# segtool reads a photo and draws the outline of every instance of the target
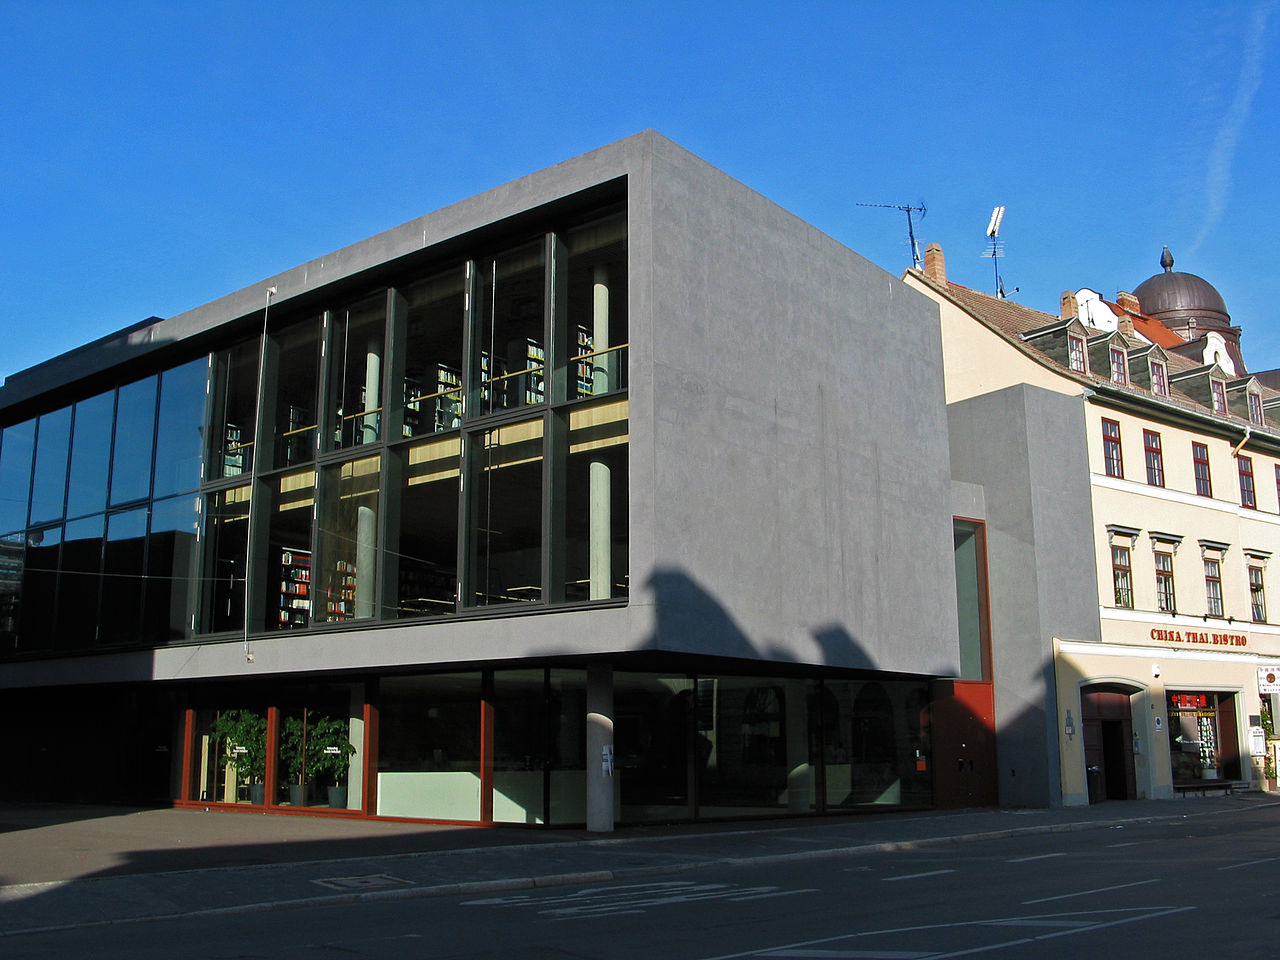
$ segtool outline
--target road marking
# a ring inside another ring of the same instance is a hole
[[[901,876],[883,878],[885,882],[892,882],[930,877],[948,874],[956,872],[954,869],[942,869],[938,870]]]
[[[1099,893],[1160,882],[1159,877],[1148,880],[1135,882],[1076,892],[1032,900],[1022,901],[1022,905],[1032,905]]]
[[[1280,860],[1280,856],[1228,865],[1217,868],[1219,870],[1227,870],[1273,862]]]
[[[369,875],[320,879],[312,879],[312,883],[332,889],[343,890],[373,888],[409,884],[409,881],[386,874]]]
[[[699,884],[688,881],[667,881],[583,889],[564,894],[541,896],[521,894],[464,901],[462,905],[483,906],[533,907],[544,917],[555,920],[643,913],[649,908],[707,900],[725,900],[741,902],[818,892],[816,888],[784,890],[776,886],[758,886],[750,887],[718,883]]]
[[[1051,853],[1047,854],[1005,860],[1006,863],[1023,863],[1052,858],[1065,856],[1065,853]]]
[[[813,960],[921,960],[937,956],[934,952],[839,950],[779,950],[760,955],[771,958],[795,958]]]

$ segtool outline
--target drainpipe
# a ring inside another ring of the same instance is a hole
[[[1233,458],[1237,458],[1242,447],[1247,443],[1251,436],[1251,427],[1246,426],[1241,441],[1233,447],[1231,454]]]

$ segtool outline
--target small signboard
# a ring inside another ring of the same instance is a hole
[[[1266,757],[1267,749],[1265,729],[1259,726],[1249,727],[1250,755],[1254,757]]]
[[[337,755],[341,753],[341,749],[336,746],[329,746],[324,749],[325,754],[333,754]]]
[[[1258,677],[1259,693],[1264,695],[1280,693],[1280,664],[1271,664],[1258,667]]]

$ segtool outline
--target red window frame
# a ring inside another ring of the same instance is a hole
[[[1224,616],[1221,574],[1221,565],[1219,559],[1206,557],[1204,563],[1206,590],[1206,611],[1208,616],[1220,618]]]
[[[1154,551],[1155,563],[1157,608],[1160,612],[1176,613],[1176,596],[1174,582],[1173,557],[1172,553],[1165,551]]]
[[[1238,465],[1241,505],[1250,509],[1256,509],[1257,505],[1252,461],[1250,457],[1238,456]]]
[[[1165,486],[1160,433],[1143,429],[1143,435],[1147,480],[1148,484],[1161,487]]]
[[[1225,390],[1225,386],[1221,381],[1215,380],[1211,380],[1212,409],[1217,413],[1226,413],[1227,409]]]
[[[1264,424],[1264,419],[1260,395],[1248,391],[1247,396],[1249,414],[1249,418],[1252,423],[1259,425]]]
[[[1212,498],[1212,488],[1210,466],[1208,456],[1208,448],[1206,444],[1192,442],[1193,469],[1197,495]],[[1280,484],[1280,468],[1277,470],[1277,483]]]
[[[1104,418],[1102,424],[1105,472],[1109,477],[1124,478],[1120,424],[1116,421]]]

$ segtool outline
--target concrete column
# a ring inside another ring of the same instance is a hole
[[[371,340],[367,350],[365,380],[364,411],[376,410],[381,407],[381,369],[380,340]],[[357,436],[360,443],[372,443],[378,440],[381,413],[366,413],[360,419]]]
[[[612,832],[614,825],[615,797],[617,788],[615,772],[604,770],[603,756],[612,757],[614,744],[613,731],[613,673],[611,664],[591,664],[587,671],[586,709],[586,825],[590,832]]]
[[[611,555],[611,469],[609,463],[595,458],[589,464],[589,599],[607,599],[611,596],[612,582]],[[609,331],[609,292],[607,270],[603,265],[596,265],[593,276],[593,352],[608,349]],[[607,393],[611,383],[609,364],[612,355],[606,357],[594,356],[592,363],[593,374],[592,394]]]
[[[592,351],[597,353],[609,349],[609,321],[610,299],[607,268],[603,265],[596,265],[593,272],[593,328]],[[603,356],[595,356],[592,361],[593,375],[592,394],[602,394],[608,392],[612,385],[611,375],[613,354]]]
[[[812,796],[811,773],[808,752],[808,729],[807,684],[804,680],[787,680],[785,684],[785,711],[788,812],[806,812],[811,809]]]
[[[364,711],[365,689],[363,684],[357,683],[351,686],[348,708],[349,724],[349,740],[358,750],[352,755],[348,776],[348,809],[361,809],[364,784],[363,780],[365,755],[364,746]]]
[[[367,618],[373,616],[376,584],[375,572],[377,568],[377,518],[375,510],[369,506],[361,505],[357,507],[356,558],[355,618]]]

